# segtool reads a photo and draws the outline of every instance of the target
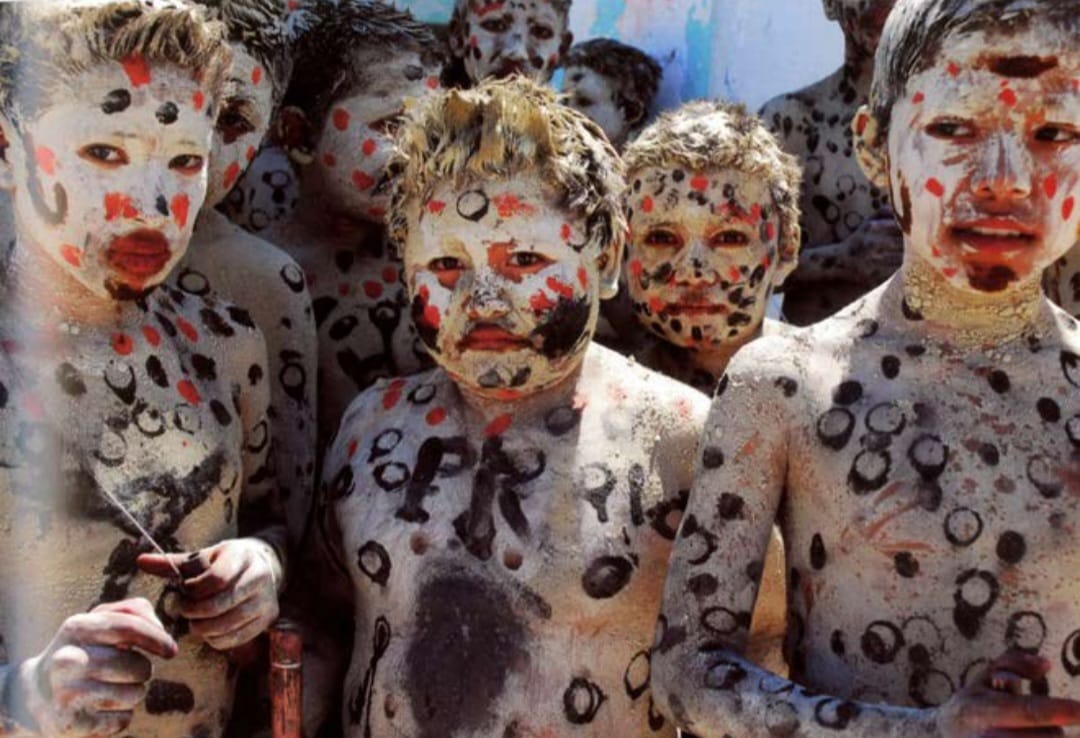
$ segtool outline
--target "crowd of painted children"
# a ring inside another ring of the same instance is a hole
[[[732,102],[696,101],[649,119],[662,71],[644,52],[608,39],[572,44],[568,0],[458,0],[447,26],[430,25],[377,0],[55,0],[0,4],[0,293],[0,735],[208,738],[268,732],[265,631],[284,615],[303,633],[303,732],[309,736],[451,738],[931,736],[973,738],[1070,735],[1080,716],[1080,358],[1080,120],[1080,13],[1075,0],[824,0],[824,12],[845,30],[845,64],[829,78],[769,102],[757,117]],[[562,68],[561,94],[546,84]]]

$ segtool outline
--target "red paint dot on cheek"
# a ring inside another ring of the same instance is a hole
[[[428,425],[435,426],[440,424],[446,419],[446,411],[442,408],[435,408],[426,414],[426,421]]]
[[[194,108],[196,112],[200,112],[203,108],[205,103],[205,97],[204,93],[200,91],[196,91],[193,95],[192,99],[192,103]]]
[[[35,152],[36,161],[40,169],[47,175],[51,176],[55,174],[55,169],[56,165],[54,153],[49,149],[45,147],[38,147]]]
[[[81,267],[81,262],[84,252],[71,244],[63,244],[60,249],[61,257],[68,263],[74,267],[78,268]]]
[[[1074,197],[1070,196],[1062,203],[1062,215],[1063,219],[1068,220],[1072,216],[1075,204],[1075,200]]]
[[[629,264],[629,268],[631,275],[636,278],[640,278],[643,272],[643,267],[640,260],[634,259]]]
[[[652,198],[647,196],[642,200],[641,207],[642,211],[646,213],[651,213],[654,208],[654,204]]]
[[[363,283],[363,288],[366,296],[373,299],[380,297],[383,293],[383,287],[379,282],[373,281],[367,281]]]
[[[338,130],[343,131],[347,129],[349,125],[350,117],[349,113],[345,109],[338,108],[333,111],[332,118],[333,124]]]
[[[330,167],[334,167],[336,164],[336,158],[331,152],[325,152],[322,159],[325,166]]]
[[[224,174],[223,184],[226,189],[231,189],[239,177],[240,169],[239,163],[234,161],[235,162],[230,163]]]
[[[574,297],[574,291],[571,285],[569,285],[553,277],[548,277],[546,281],[547,287],[561,296],[568,299]]]
[[[253,84],[258,85],[261,81],[263,74],[263,70],[261,66],[256,66],[252,71],[251,76],[251,80]]]
[[[364,172],[356,169],[352,174],[352,183],[360,190],[365,190],[370,188],[375,184],[375,180]]]
[[[1014,107],[1017,103],[1017,97],[1015,92],[1011,89],[1004,89],[999,95],[999,99],[1008,107]]]
[[[923,102],[925,98],[924,94],[921,92],[916,92],[911,100],[915,104],[919,104]]]
[[[951,76],[955,77],[958,76],[961,70],[959,66],[953,62],[950,62],[947,67],[947,73]]]
[[[366,156],[370,156],[375,153],[377,147],[376,143],[373,139],[369,138],[364,140],[362,144],[362,151]]]
[[[193,405],[199,405],[201,402],[201,396],[196,387],[187,379],[181,380],[177,383],[177,390],[182,397],[189,403]]]
[[[935,178],[931,178],[927,180],[925,187],[927,191],[937,197],[941,197],[944,195],[945,191],[944,187],[940,181]]]
[[[140,53],[134,52],[121,61],[122,66],[131,83],[134,87],[138,87],[147,84],[151,81],[151,74],[149,66]]]
[[[190,205],[190,200],[186,194],[178,194],[171,199],[170,208],[175,221],[180,228],[184,228],[188,221]]]
[[[588,289],[588,274],[585,268],[581,267],[578,271],[577,275],[580,284],[583,289]]]
[[[1052,198],[1055,196],[1057,189],[1057,182],[1056,175],[1051,174],[1044,180],[1043,187],[1045,194],[1047,198]]]
[[[488,424],[484,430],[485,437],[492,437],[501,435],[509,429],[512,423],[512,416],[509,414],[504,414],[495,418]]]
[[[124,356],[129,355],[133,349],[133,342],[131,338],[125,334],[121,333],[115,333],[112,337],[112,349],[118,354]]]
[[[151,326],[143,326],[142,331],[143,335],[146,340],[152,347],[156,347],[160,345],[161,339],[159,332]]]

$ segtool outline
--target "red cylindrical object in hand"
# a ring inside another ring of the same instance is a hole
[[[302,738],[302,636],[296,625],[289,620],[279,619],[270,627],[270,682],[273,738]]]

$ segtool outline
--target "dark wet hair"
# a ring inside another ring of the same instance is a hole
[[[880,127],[880,136],[886,135],[893,106],[904,93],[909,79],[936,62],[946,39],[952,35],[982,31],[1004,35],[1021,32],[1036,22],[1047,23],[1076,37],[1080,35],[1080,4],[1075,0],[899,0],[888,18],[876,53],[874,76],[871,93],[871,109]]]
[[[637,103],[644,114],[648,111],[657,93],[662,75],[661,67],[652,57],[637,48],[612,39],[596,38],[574,45],[563,60],[562,67],[579,66],[590,69],[614,82],[620,106],[626,109],[630,104]]]

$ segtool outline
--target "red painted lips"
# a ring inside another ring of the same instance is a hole
[[[143,281],[161,272],[170,260],[171,254],[168,241],[160,231],[149,229],[139,229],[116,238],[110,243],[105,252],[105,261],[109,268],[135,281]]]
[[[486,351],[502,352],[518,350],[524,348],[531,348],[532,344],[527,340],[493,324],[479,323],[472,327],[459,345],[459,350]]]

